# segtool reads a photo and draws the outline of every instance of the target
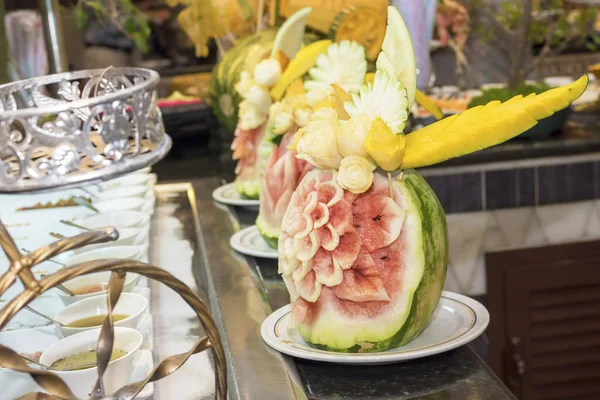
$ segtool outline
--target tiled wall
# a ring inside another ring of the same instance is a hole
[[[576,159],[574,163],[555,165],[543,165],[549,160],[540,160],[537,166],[532,163],[514,163],[512,169],[487,169],[484,165],[479,172],[473,171],[474,166],[465,171],[453,173],[451,169],[445,171],[435,170],[425,171],[424,175],[438,196],[447,214],[450,243],[450,262],[445,289],[469,295],[480,295],[486,293],[484,253],[488,251],[520,247],[529,247],[595,239],[600,238],[600,199],[600,176],[600,161]]]

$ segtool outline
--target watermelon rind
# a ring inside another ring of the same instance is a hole
[[[254,200],[258,200],[260,195],[260,182],[254,181],[247,181],[236,179],[234,183],[235,184],[235,188],[239,195],[244,199]]]
[[[278,240],[281,233],[281,229],[276,227],[270,226],[264,219],[264,217],[259,214],[257,218],[255,223],[257,227],[259,232],[265,241],[271,248],[276,249],[278,248]]]
[[[393,184],[396,190],[401,193],[407,204],[407,216],[402,229],[409,229],[402,256],[409,268],[405,277],[406,290],[402,299],[396,302],[393,315],[369,318],[368,322],[344,316],[331,309],[321,309],[317,320],[309,325],[301,324],[297,328],[301,336],[312,346],[330,351],[343,352],[378,352],[400,347],[417,337],[427,326],[439,302],[444,285],[448,261],[448,238],[446,218],[442,207],[434,192],[424,179],[412,170],[406,170],[400,180],[395,179]]]

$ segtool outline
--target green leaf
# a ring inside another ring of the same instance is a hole
[[[138,31],[136,21],[132,18],[127,18],[124,24],[123,25],[124,30],[129,34],[133,34]]]
[[[77,28],[82,29],[85,27],[88,18],[87,14],[84,9],[80,6],[79,6],[74,9],[73,16],[73,20]]]
[[[137,48],[144,54],[148,52],[148,48],[147,37],[140,33],[140,32],[136,32],[132,34],[132,38]]]

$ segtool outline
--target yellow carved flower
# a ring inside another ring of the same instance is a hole
[[[368,153],[380,167],[387,171],[392,171],[398,169],[402,164],[404,156],[406,144],[406,137],[402,134],[394,134],[391,129],[380,117],[376,117],[369,130],[365,143],[365,148]]]
[[[365,157],[359,156],[349,156],[344,158],[341,162],[337,176],[337,182],[344,188],[355,194],[360,194],[366,192],[372,185],[374,177],[371,164]]]

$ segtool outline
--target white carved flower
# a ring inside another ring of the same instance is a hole
[[[295,148],[298,153],[298,158],[306,161],[318,167],[329,169],[338,169],[342,158],[337,149],[337,138],[339,127],[336,110],[327,108],[323,108],[312,114],[310,121],[306,127],[298,131],[295,138],[296,144]]]
[[[281,77],[281,67],[279,61],[273,58],[269,58],[264,60],[263,60],[255,66],[253,73],[255,81],[259,84],[266,87],[272,87],[278,82]]]
[[[372,122],[370,118],[366,114],[362,113],[348,120],[341,122],[339,134],[337,138],[337,142],[338,150],[342,156],[346,157],[351,156],[361,156],[370,159],[369,155],[365,148],[365,141]]]
[[[365,193],[371,186],[373,182],[374,176],[372,169],[372,164],[365,157],[359,156],[347,156],[342,161],[337,176],[337,182],[344,188],[355,194]]]
[[[311,308],[310,304],[316,302],[324,291],[330,296],[355,302],[390,301],[383,274],[387,262],[384,256],[395,248],[387,248],[399,239],[407,213],[391,198],[387,178],[380,175],[375,176],[373,184],[366,193],[354,194],[340,186],[338,173],[332,170],[328,171],[313,169],[302,180],[293,194],[281,224],[282,233],[278,243],[279,269],[295,307]],[[294,323],[301,322],[304,316],[293,314]]]
[[[358,91],[363,83],[367,69],[367,65],[364,48],[356,42],[345,40],[341,42],[332,44],[328,47],[327,52],[319,55],[316,60],[316,66],[309,70],[310,79],[305,82],[304,86],[309,94],[321,91],[325,89],[334,83],[339,85],[346,91],[351,93]]]

